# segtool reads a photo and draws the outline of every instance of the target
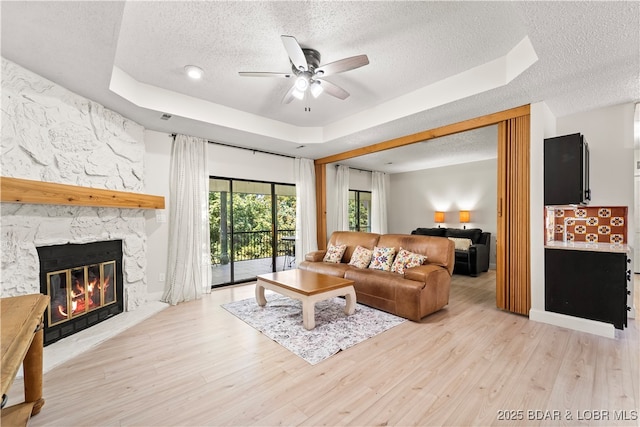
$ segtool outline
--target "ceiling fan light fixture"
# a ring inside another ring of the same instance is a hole
[[[302,100],[304,97],[305,92],[303,91],[301,91],[296,88],[295,88],[292,93],[293,96],[299,100]]]
[[[295,86],[298,91],[304,92],[309,86],[309,81],[307,76],[305,75],[302,75],[298,76],[295,82]]]
[[[316,98],[324,91],[320,81],[314,81],[310,86],[310,91],[313,97]]]
[[[185,71],[190,78],[196,80],[200,79],[203,77],[204,71],[199,67],[192,65],[188,65],[184,67]]]

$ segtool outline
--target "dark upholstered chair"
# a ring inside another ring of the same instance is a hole
[[[465,229],[460,229],[440,227],[436,228],[418,228],[410,233],[413,234],[446,237],[471,240],[471,244],[466,251],[456,248],[455,253],[455,260],[454,273],[461,274],[466,274],[474,277],[483,272],[489,271],[489,262],[491,237],[491,233],[483,231],[477,228]]]

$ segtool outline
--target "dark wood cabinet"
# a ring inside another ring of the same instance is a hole
[[[545,309],[549,311],[613,324],[618,329],[623,329],[627,324],[627,276],[630,275],[626,253],[555,249],[545,249]]]
[[[589,177],[589,150],[587,142],[581,134],[578,133],[544,139],[544,205],[586,204],[590,200]]]

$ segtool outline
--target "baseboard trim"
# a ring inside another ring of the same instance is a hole
[[[536,321],[566,328],[582,332],[585,332],[609,338],[615,338],[615,329],[612,324],[596,321],[545,311],[533,309],[530,309],[529,316],[530,320]]]
[[[147,301],[161,301],[162,297],[164,293],[165,292],[161,291],[159,292],[147,293]]]

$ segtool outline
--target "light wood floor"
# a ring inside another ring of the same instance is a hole
[[[222,309],[219,304],[253,296],[253,285],[217,290],[201,300],[169,308],[90,351],[48,372],[44,378],[45,406],[29,425],[77,426],[246,425],[358,425],[451,425],[639,425],[639,324],[636,319],[615,341],[536,322],[495,309],[495,277],[492,271],[477,278],[454,276],[449,307],[416,323],[407,322],[312,367],[304,361]],[[606,420],[596,421],[585,418],[606,417],[602,410],[609,411]],[[626,416],[626,421],[615,421],[614,416]]]

